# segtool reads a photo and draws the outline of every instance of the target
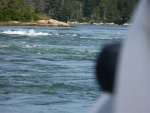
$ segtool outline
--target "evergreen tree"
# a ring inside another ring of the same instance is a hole
[[[83,7],[84,8],[83,11],[83,16],[86,17],[91,17],[93,10],[95,6],[96,2],[95,0],[84,0]]]
[[[117,22],[118,24],[122,24],[128,22],[130,19],[132,15],[132,13],[136,4],[136,0],[118,0],[118,5],[117,5],[119,12],[120,17],[118,21]]]
[[[136,4],[139,0],[0,0],[0,21],[18,20],[19,21],[30,21],[39,19],[37,15],[35,14],[45,14],[51,17],[60,21],[66,21],[64,22],[71,21],[78,21],[83,22],[85,21],[90,22],[88,21],[97,22],[114,22],[118,24],[122,24],[129,21],[131,17],[134,8]]]

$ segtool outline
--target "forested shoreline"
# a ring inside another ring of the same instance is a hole
[[[137,4],[138,0],[21,0],[0,0],[0,21],[24,21],[22,22],[30,21],[34,21],[47,18],[48,17],[55,19],[59,21],[70,22],[78,21],[79,22],[89,22],[94,23],[92,22],[100,23],[98,22],[108,23],[123,24],[129,21],[136,4]]]

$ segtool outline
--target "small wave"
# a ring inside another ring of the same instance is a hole
[[[35,30],[31,29],[27,31],[23,30],[9,30],[1,32],[3,34],[11,34],[25,36],[42,36],[40,35],[45,36],[50,35],[52,34],[41,32],[36,32]]]
[[[54,83],[54,85],[53,83],[51,87],[54,91],[54,89],[60,89],[61,91],[64,90],[79,91],[82,91],[83,90],[82,87],[77,86],[69,84],[59,83]]]
[[[76,34],[71,35],[74,37],[79,36]]]
[[[80,37],[80,39],[87,39],[100,40],[110,40],[123,39],[123,37]]]
[[[9,47],[9,45],[1,44],[0,43],[0,48],[5,48]]]
[[[64,35],[75,37],[79,35],[76,34],[66,34]]]
[[[108,37],[99,37],[96,39],[103,40],[111,40],[116,39],[118,38]]]

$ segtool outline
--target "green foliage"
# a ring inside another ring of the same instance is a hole
[[[8,21],[12,20],[21,21],[32,21],[40,19],[39,15],[37,14],[45,14],[57,20],[66,22],[69,21],[89,22],[113,22],[118,24],[122,24],[129,21],[131,17],[134,8],[138,0],[0,0],[0,21]]]
[[[94,5],[95,1],[96,0],[84,0],[84,4],[82,5],[84,5],[83,10],[83,16],[87,17],[91,17],[94,7],[95,3]]]
[[[137,1],[136,0],[54,0],[57,1],[52,9],[51,8],[50,6],[49,9],[50,10],[55,14],[52,17],[61,21],[71,21],[88,22],[113,22],[118,24],[122,24],[129,21],[131,17],[132,13]],[[53,0],[49,0],[51,1]],[[63,3],[61,2],[63,1]]]
[[[119,20],[116,20],[117,25],[118,24],[122,24],[127,22],[130,21],[131,16],[134,8],[137,2],[137,0],[118,0],[117,8],[119,12],[119,16],[121,16],[117,19]]]
[[[11,20],[16,21],[30,21],[37,20],[39,19],[38,15],[35,14],[34,11],[32,11],[29,5],[25,5],[25,6],[22,4],[24,3],[19,0],[3,0],[3,2],[0,2],[0,7],[1,5],[0,12],[0,21],[13,21]]]

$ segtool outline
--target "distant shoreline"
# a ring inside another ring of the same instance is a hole
[[[67,23],[59,21],[52,19],[48,19],[50,20],[41,20],[29,22],[25,22],[15,21],[1,22],[0,21],[0,26],[39,26],[54,27],[73,27],[70,25],[77,25],[77,24],[81,25],[85,24],[98,25],[109,25],[116,26],[119,24],[111,23],[101,23],[103,22],[99,23],[92,23],[92,24],[88,22],[83,22],[81,23],[76,21],[74,22],[67,22]],[[128,23],[124,23],[123,26],[129,26],[132,24]]]
[[[41,20],[29,22],[25,22],[15,21],[1,22],[0,21],[0,26],[40,26],[55,27],[70,27],[70,24],[63,22],[52,19],[48,19],[50,20]]]
[[[72,25],[76,24],[80,24],[80,25],[85,24],[89,24],[93,25],[91,24],[96,25],[114,25],[115,26],[119,24],[111,23],[102,23],[104,22],[96,23],[92,23],[92,24],[87,22],[83,22],[81,23],[76,21],[74,22],[67,22],[68,24],[72,24]],[[124,23],[123,26],[129,26],[133,24],[130,23]]]

